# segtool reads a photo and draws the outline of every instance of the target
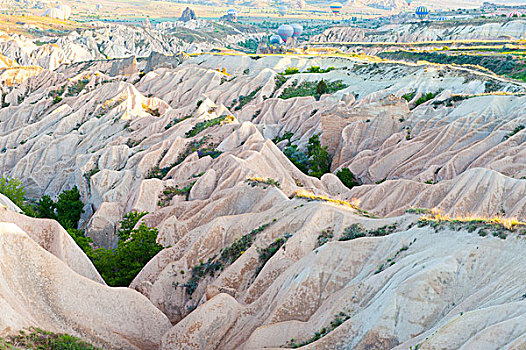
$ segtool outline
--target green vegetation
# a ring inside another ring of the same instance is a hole
[[[240,95],[239,97],[239,101],[238,105],[233,109],[236,111],[242,109],[243,107],[254,99],[256,95],[261,89],[261,87],[259,87],[253,91],[248,95],[246,96]]]
[[[422,214],[430,214],[432,211],[430,209],[424,208],[410,208],[406,210],[406,213],[417,214],[421,215]]]
[[[521,125],[518,126],[514,128],[514,130],[509,134],[505,136],[503,140],[506,140],[512,137],[518,133],[526,128],[526,126],[521,124]]]
[[[281,188],[279,181],[276,180],[271,178],[265,178],[267,179],[259,178],[248,178],[250,179],[246,179],[246,182],[253,187],[257,186],[259,184],[267,185],[272,186],[279,188]],[[265,188],[267,187],[266,185]]]
[[[186,200],[190,199],[189,198],[189,195],[192,188],[195,183],[195,181],[182,188],[175,187],[171,186],[165,188],[161,193],[160,198],[158,204],[160,207],[164,207],[169,205],[172,199],[177,195],[184,195]]]
[[[145,136],[144,138],[140,140],[136,140],[132,139],[131,138],[127,140],[126,144],[129,148],[133,148],[137,146],[141,143],[147,138]]]
[[[131,230],[128,240],[119,240],[117,249],[109,249],[101,248],[86,252],[88,256],[93,262],[95,266],[108,285],[113,286],[128,286],[135,277],[152,258],[164,248],[156,242],[158,233],[158,229],[148,227],[145,223],[141,223],[138,228]]]
[[[307,147],[307,153],[299,151],[297,145],[289,145],[284,149],[284,153],[296,167],[306,174],[320,178],[324,174],[330,172],[331,158],[327,151],[327,147],[322,147],[320,142],[319,135],[315,134],[309,140]]]
[[[342,324],[346,321],[352,316],[344,312],[340,312],[334,316],[334,320],[328,326],[323,328],[318,332],[311,338],[303,342],[297,343],[292,338],[286,345],[292,348],[299,348],[305,346],[314,342],[322,338],[331,332]]]
[[[409,246],[405,245],[404,245],[397,251],[393,257],[387,259],[385,263],[382,263],[374,273],[375,274],[377,274],[381,272],[387,268],[395,264],[396,262],[396,258],[403,252],[409,249]],[[410,244],[411,245],[416,241],[416,237]]]
[[[297,67],[293,66],[291,67],[287,67],[284,71],[284,72],[278,74],[283,75],[291,75],[299,73],[299,69]]]
[[[76,229],[80,220],[81,214],[84,213],[83,207],[84,205],[80,198],[80,194],[76,186],[69,190],[64,190],[58,197],[57,203],[53,201],[50,196],[45,195],[37,202],[35,210],[36,212],[36,216],[40,218],[48,218],[56,220],[67,230],[70,229]]]
[[[219,256],[220,257],[214,256],[205,263],[200,260],[200,263],[192,268],[192,274],[188,282],[182,285],[190,299],[197,288],[201,279],[210,276],[214,277],[216,271],[222,270],[229,265],[235,262],[245,251],[251,247],[257,235],[263,231],[269,224],[268,222],[253,230],[249,233],[244,235],[229,246],[224,248]]]
[[[416,107],[436,97],[440,92],[440,91],[436,92],[429,92],[425,94],[418,98],[415,102],[415,107]]]
[[[307,152],[310,162],[309,175],[319,178],[326,173],[330,173],[331,158],[327,151],[327,147],[322,147],[320,141],[319,136],[315,134],[309,140],[307,147]]]
[[[161,115],[161,114],[158,108],[156,108],[154,109],[148,106],[145,106],[144,110],[149,114],[155,117],[160,117]]]
[[[487,53],[477,52],[471,53],[467,52],[457,53],[451,51],[447,53],[441,52],[428,52],[402,51],[380,53],[378,57],[402,60],[406,60],[414,62],[421,60],[442,64],[453,64],[479,66],[489,70],[499,75],[505,76],[519,80],[526,81],[526,62],[524,54],[511,54],[501,49],[497,49],[492,52]]]
[[[222,153],[215,149],[216,145],[212,143],[206,144],[206,140],[208,139],[208,136],[204,136],[198,140],[193,140],[188,143],[184,151],[179,156],[175,162],[166,167],[162,168],[156,166],[147,173],[146,176],[147,179],[153,178],[157,178],[161,179],[165,177],[171,169],[180,164],[192,153],[197,152],[199,158],[209,156],[215,159]]]
[[[27,331],[20,331],[19,335],[15,335],[4,338],[0,338],[0,349],[11,350],[34,349],[69,350],[96,350],[100,349],[84,341],[71,335],[54,333],[35,328],[32,328]]]
[[[198,122],[192,129],[185,133],[186,138],[187,137],[191,137],[195,136],[201,132],[208,128],[219,124],[225,120],[227,116],[219,116],[219,117],[201,122]]]
[[[289,144],[284,150],[283,152],[286,157],[301,171],[306,174],[308,174],[309,170],[308,168],[309,160],[308,156],[305,153],[298,150],[298,146],[296,145]]]
[[[89,82],[89,79],[83,79],[75,82],[73,85],[69,86],[68,91],[65,95],[66,96],[75,96],[79,94],[85,87]]]
[[[505,219],[498,217],[493,218],[471,217],[467,217],[453,218],[432,213],[421,217],[418,222],[418,227],[423,227],[428,226],[432,228],[437,232],[448,228],[451,230],[458,231],[465,230],[469,232],[473,232],[478,231],[478,234],[483,237],[489,234],[502,239],[506,239],[509,233],[517,233],[521,235],[526,234],[526,224],[512,219]]]
[[[323,79],[317,82],[305,81],[298,85],[297,86],[297,82],[285,88],[279,98],[288,99],[296,97],[311,96],[315,97],[317,101],[324,94],[331,94],[338,91],[348,87],[348,86],[341,81],[342,80],[331,82],[326,83]]]
[[[344,229],[342,237],[339,238],[339,241],[344,241],[351,240],[363,237],[365,237],[367,232],[366,231],[364,227],[358,224],[352,224],[352,225]]]
[[[251,54],[255,54],[257,50],[258,44],[258,43],[256,40],[252,39],[248,39],[246,40],[237,44],[237,45],[243,48],[243,52]]]
[[[254,275],[257,276],[261,271],[265,265],[278,251],[287,241],[292,235],[287,233],[284,236],[277,239],[267,247],[258,251],[259,253],[259,264],[256,270]]]
[[[327,230],[323,230],[317,238],[318,247],[322,246],[330,241],[334,236],[334,232],[332,228],[328,228]]]
[[[83,175],[85,179],[89,182],[92,176],[93,176],[99,172],[100,172],[100,170],[97,165],[96,167],[92,169]]]
[[[342,236],[339,239],[339,241],[346,241],[355,239],[363,237],[379,237],[389,235],[396,231],[397,227],[395,224],[383,226],[375,229],[367,230],[362,226],[358,224],[352,224],[352,225],[344,229]]]
[[[25,201],[24,197],[26,193],[26,191],[21,181],[16,178],[9,178],[2,176],[0,179],[0,193],[4,195],[10,199],[17,206],[22,209],[25,205]]]
[[[94,249],[91,245],[92,241],[90,237],[85,236],[84,231],[73,229],[68,229],[68,232],[79,246],[83,250],[93,263],[108,285],[125,287],[129,285],[142,268],[159,252],[164,248],[155,242],[159,231],[155,228],[151,228],[142,222],[138,228],[134,228],[140,219],[148,213],[143,212],[126,214],[121,222],[121,226],[117,234],[119,238],[117,249],[110,249],[102,248]]]
[[[148,214],[148,212],[130,212],[125,214],[123,218],[120,223],[120,227],[118,231],[117,230],[117,235],[120,240],[124,241],[130,238],[133,232],[134,228],[141,218]]]
[[[416,93],[417,92],[413,92],[409,93],[402,95],[402,98],[406,100],[408,102],[409,102],[415,97]]]
[[[188,115],[181,118],[175,118],[165,126],[165,130],[167,130],[171,128],[173,126],[187,119],[192,117],[192,115]],[[201,99],[200,101],[202,102]]]
[[[294,135],[294,133],[286,131],[281,137],[279,135],[275,137],[272,141],[276,144],[282,141],[287,140],[288,140],[289,144],[291,141],[291,139]]]
[[[63,100],[62,97],[58,96],[55,96],[53,99],[52,103],[54,104],[58,104],[59,103]]]
[[[275,87],[274,91],[278,90],[280,88],[286,83],[287,79],[287,78],[281,75],[276,75],[275,78]]]
[[[309,73],[326,73],[331,71],[335,69],[335,67],[328,67],[327,69],[323,69],[319,67],[321,66],[312,66],[308,68],[306,72]]]
[[[350,189],[356,186],[359,186],[360,184],[353,173],[347,168],[341,168],[336,174],[336,175],[345,186]]]

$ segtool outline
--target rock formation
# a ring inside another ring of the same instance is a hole
[[[188,7],[186,7],[186,8],[182,13],[181,17],[179,19],[180,21],[187,22],[193,20],[197,20],[197,17],[194,11]]]
[[[0,167],[3,176],[20,178],[32,200],[78,186],[85,207],[80,224],[97,246],[116,247],[119,222],[129,211],[148,211],[141,221],[159,231],[157,242],[165,247],[136,276],[129,288],[109,288],[67,232],[56,221],[25,217],[11,201],[0,194],[0,337],[31,326],[76,335],[104,348],[139,349],[260,349],[264,348],[351,349],[521,349],[525,348],[525,250],[526,186],[525,84],[463,67],[437,64],[383,61],[373,57],[278,55],[256,57],[224,54],[174,55],[180,43],[153,27],[150,39],[139,45],[145,30],[118,25],[66,36],[38,48],[26,38],[12,35],[0,41],[1,62]],[[304,153],[315,134],[333,159],[328,173],[318,178],[305,174],[285,154]],[[344,167],[354,174],[358,186],[348,188],[337,175]],[[493,220],[446,220],[449,216],[498,216]],[[297,67],[297,74],[279,75],[288,67]],[[335,90],[316,91],[322,81]],[[436,208],[441,216],[424,218]]]

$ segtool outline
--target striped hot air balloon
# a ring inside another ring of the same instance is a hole
[[[448,18],[444,16],[439,16],[441,17],[437,17],[436,20],[439,21],[447,21],[448,19]]]
[[[329,7],[333,14],[337,15],[341,13],[342,5],[342,4],[338,2],[331,3]]]
[[[429,12],[428,8],[423,6],[418,6],[415,12],[415,13],[420,19],[424,19],[428,16]]]
[[[508,13],[507,16],[509,18],[517,17],[521,17],[522,15],[522,13],[515,11]]]
[[[278,34],[284,42],[288,42],[287,41],[294,33],[294,29],[291,25],[283,24],[278,29]]]
[[[269,40],[270,44],[275,45],[280,45],[282,42],[282,40],[280,36],[275,34],[271,36]]]
[[[303,31],[303,26],[297,23],[294,23],[290,26],[292,26],[294,31],[292,37],[296,38],[296,39],[300,37]]]
[[[238,12],[236,9],[228,9],[227,11],[227,15],[234,16],[236,16],[237,18]]]

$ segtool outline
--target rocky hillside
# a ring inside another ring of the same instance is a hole
[[[22,35],[8,35],[0,31],[0,52],[8,59],[19,65],[28,66],[38,66],[53,70],[64,64],[96,60],[131,57],[146,57],[155,52],[167,55],[173,55],[181,52],[194,53],[208,51],[216,47],[223,47],[236,44],[251,38],[259,39],[263,34],[255,31],[248,33],[226,24],[220,24],[194,20],[187,22],[175,22],[170,26],[168,22],[159,24],[153,29],[116,24],[109,25],[101,24],[99,28],[74,31],[65,36],[59,37],[39,38],[39,40],[30,39]],[[0,69],[5,60],[0,55]]]
[[[456,66],[391,62],[368,57],[271,55],[257,56],[214,54],[175,57],[141,51],[148,59],[127,58],[78,62],[49,69],[25,66],[12,43],[0,51],[15,62],[0,70],[2,97],[0,112],[0,167],[4,176],[20,178],[27,191],[26,197],[36,200],[47,194],[52,197],[77,185],[85,209],[80,224],[97,246],[116,247],[120,220],[130,211],[149,212],[140,221],[158,229],[157,241],[164,247],[133,280],[129,288],[109,288],[67,232],[54,221],[26,217],[2,195],[0,212],[0,310],[9,317],[0,317],[0,337],[29,326],[72,334],[104,348],[175,349],[260,349],[264,348],[351,349],[523,349],[526,345],[526,299],[524,287],[526,216],[526,92],[523,84]],[[107,48],[115,53],[129,42]],[[91,38],[77,37],[88,48]]]
[[[311,39],[312,42],[390,42],[403,43],[427,41],[448,40],[479,40],[512,39],[526,39],[526,20],[512,20],[504,22],[497,22],[473,24],[468,22],[458,22],[454,21],[423,23],[409,23],[398,25],[387,25],[382,27],[377,30],[371,30],[349,27],[335,27],[327,29],[325,32]]]

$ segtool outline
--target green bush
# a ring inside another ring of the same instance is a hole
[[[328,67],[327,69],[323,69],[319,67],[321,66],[312,66],[308,68],[306,72],[309,73],[326,73],[331,71],[335,69],[335,67]]]
[[[31,328],[29,332],[20,331],[19,335],[15,335],[4,338],[0,338],[0,349],[10,350],[23,349],[33,349],[68,350],[98,350],[100,349],[84,341],[71,335],[54,333],[35,328]]]
[[[290,145],[285,148],[283,152],[286,157],[301,171],[306,174],[308,174],[309,166],[309,161],[307,155],[303,152],[299,151],[297,145]]]
[[[190,299],[197,288],[201,279],[207,276],[214,276],[216,271],[222,270],[227,266],[235,262],[245,251],[251,247],[257,235],[265,229],[270,223],[266,223],[257,228],[253,229],[250,233],[245,234],[231,245],[223,249],[219,257],[214,256],[205,263],[201,261],[199,264],[193,267],[191,276],[187,283],[186,283],[181,286],[185,289],[188,296]]]
[[[294,133],[287,131],[280,137],[279,136],[279,135],[275,137],[272,141],[276,144],[287,139],[290,144],[290,140],[294,135]]]
[[[314,96],[318,101],[322,94],[330,94],[336,92],[340,90],[349,87],[340,80],[332,82],[326,82],[323,80],[319,80],[321,81],[315,82],[305,81],[298,85],[297,86],[297,82],[285,88],[279,98],[286,99],[295,98],[293,97]]]
[[[285,148],[283,152],[296,167],[306,174],[320,178],[324,174],[330,172],[331,161],[331,157],[327,151],[327,147],[322,146],[318,135],[313,135],[309,140],[307,147],[307,153],[299,151],[297,145],[290,145]]]
[[[307,146],[309,161],[310,162],[309,175],[320,178],[326,173],[330,172],[331,158],[327,151],[327,147],[322,147],[320,142],[319,135],[313,135],[309,140],[309,142]]]
[[[239,96],[239,104],[233,109],[236,111],[242,109],[243,107],[254,99],[256,95],[261,89],[261,87],[258,87],[258,88],[251,92],[249,95],[245,96]]]
[[[67,229],[70,228],[77,228],[82,213],[84,213],[83,207],[84,205],[80,199],[80,193],[75,185],[71,190],[66,190],[62,192],[59,196],[55,206],[57,219],[62,226]]]
[[[120,227],[118,231],[117,230],[117,235],[121,241],[125,241],[130,237],[133,232],[134,228],[141,218],[148,214],[148,212],[130,212],[125,214],[123,218],[120,223]]]
[[[49,195],[45,195],[37,202],[36,209],[36,216],[39,218],[48,218],[52,219],[57,220],[57,216],[55,211],[56,207],[56,204]]]
[[[71,229],[76,229],[82,213],[84,213],[83,207],[84,205],[80,198],[80,194],[76,186],[69,190],[63,191],[59,196],[57,202],[54,202],[49,195],[45,195],[37,202],[35,210],[35,216],[42,218],[47,218],[57,220],[66,230]]]
[[[410,92],[412,93],[409,93],[402,95],[402,98],[406,100],[408,102],[409,102],[414,98],[416,94],[415,92]]]
[[[255,272],[255,276],[257,276],[266,264],[278,251],[287,241],[291,236],[291,234],[285,234],[284,236],[277,239],[267,247],[260,250],[258,250],[259,254],[259,264]]]
[[[418,98],[415,102],[415,107],[416,107],[432,99],[438,95],[440,93],[438,92],[430,92]]]
[[[7,178],[3,176],[0,179],[0,192],[7,197],[16,205],[21,209],[25,206],[24,202],[24,198],[26,191],[23,185],[19,179],[15,178]]]
[[[198,122],[192,129],[185,133],[186,138],[187,137],[191,137],[195,136],[204,130],[212,126],[220,124],[222,121],[226,119],[226,116],[219,116],[219,117],[201,122]]]
[[[280,73],[282,75],[291,75],[299,73],[299,69],[297,67],[293,66],[291,67],[287,67],[284,72]]]
[[[336,175],[345,186],[350,189],[356,186],[359,186],[360,184],[353,173],[347,168],[341,168],[336,174]]]
[[[62,97],[58,96],[54,96],[52,103],[55,104],[56,104],[60,103],[63,99]]]
[[[117,249],[112,249],[100,248],[96,249],[86,248],[86,253],[108,285],[116,287],[127,287],[135,277],[152,258],[164,248],[156,242],[158,233],[158,229],[148,227],[145,223],[141,223],[138,228],[130,230],[127,240],[119,240]]]
[[[514,130],[509,134],[504,137],[503,140],[506,140],[520,132],[522,130],[526,128],[526,126],[521,124],[514,128]]]
[[[327,93],[328,89],[328,87],[324,80],[323,79],[319,81],[316,87],[316,94],[320,96]]]

